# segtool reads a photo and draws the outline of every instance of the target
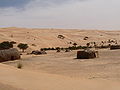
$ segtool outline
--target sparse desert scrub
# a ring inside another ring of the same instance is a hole
[[[9,42],[12,44],[16,44],[18,42],[13,41]]]
[[[44,51],[49,50],[56,50],[56,49],[52,47],[53,48],[42,48],[40,49],[41,51],[46,50]]]
[[[18,69],[22,69],[23,65],[20,61],[18,64],[17,62],[17,67]]]
[[[44,51],[51,50],[59,50],[57,49],[62,50],[67,50],[65,49],[74,50],[83,49],[87,48],[87,46],[72,46],[68,47],[60,47],[52,48],[54,47],[50,48],[42,48],[40,49],[41,51],[46,50]],[[93,47],[88,47],[90,48],[91,48]]]
[[[32,44],[32,46],[38,46],[36,44]]]
[[[120,45],[111,45],[110,48],[110,50],[119,49],[120,49]]]
[[[83,40],[88,40],[89,37],[86,36],[86,38],[85,36]]]
[[[29,47],[28,44],[20,43],[20,45],[19,43],[17,47],[18,47],[20,50],[21,48],[23,53],[24,51],[25,50]]]
[[[8,41],[3,41],[5,42],[0,43],[0,50],[8,49],[13,48],[13,44],[12,43]]]

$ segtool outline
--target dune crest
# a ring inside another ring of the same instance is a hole
[[[5,41],[15,41],[19,43],[21,42],[29,44],[31,49],[45,48],[46,46],[46,48],[51,47],[67,47],[71,46],[70,42],[74,43],[74,42],[78,44],[79,45],[86,45],[87,42],[99,42],[110,39],[115,39],[119,41],[120,41],[119,36],[120,38],[120,31],[112,31],[96,30],[82,30],[72,29],[74,30],[70,29],[66,30],[67,29],[39,29],[35,28],[37,29],[20,28],[10,27],[12,28],[0,28],[0,42]],[[58,38],[58,35],[62,35],[66,38],[62,39]],[[88,39],[86,40],[83,39],[86,37],[88,37]]]

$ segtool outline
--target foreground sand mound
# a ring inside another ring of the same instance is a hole
[[[10,85],[12,87],[20,88],[26,90],[120,90],[120,86],[119,85],[120,83],[116,83],[104,80],[98,80],[92,81],[94,80],[89,80],[78,78],[80,79],[70,78],[62,76],[55,75],[37,72],[22,70],[17,69],[13,67],[1,64],[0,65],[0,82],[4,84]],[[2,89],[0,86],[0,90],[8,90],[6,89]]]

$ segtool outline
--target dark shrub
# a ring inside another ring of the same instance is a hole
[[[17,47],[20,49],[22,49],[23,53],[25,49],[26,50],[28,48],[28,44],[26,44],[20,43],[20,45],[19,43]]]
[[[110,48],[110,50],[119,49],[120,49],[120,45],[111,45]]]
[[[74,47],[78,46],[77,45],[77,43],[73,43]]]
[[[87,40],[88,39],[87,35],[86,38],[85,36],[83,40]]]
[[[16,42],[14,41],[9,42],[12,44],[16,44]]]
[[[67,49],[66,47],[65,52],[70,52],[70,49]]]
[[[18,69],[22,69],[23,66],[22,63],[18,63],[17,66]]]
[[[5,42],[0,43],[0,50],[8,49],[13,48],[13,44],[8,41],[3,41]]]
[[[56,50],[60,49],[60,47],[56,47]]]

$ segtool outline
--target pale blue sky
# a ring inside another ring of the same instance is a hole
[[[24,6],[25,4],[29,3],[30,0],[0,0],[0,7],[3,8],[10,7],[14,7],[18,8],[19,6],[19,8]]]
[[[21,27],[40,28],[67,28],[86,29],[95,29],[114,30],[120,30],[120,0],[0,0],[0,27]]]

